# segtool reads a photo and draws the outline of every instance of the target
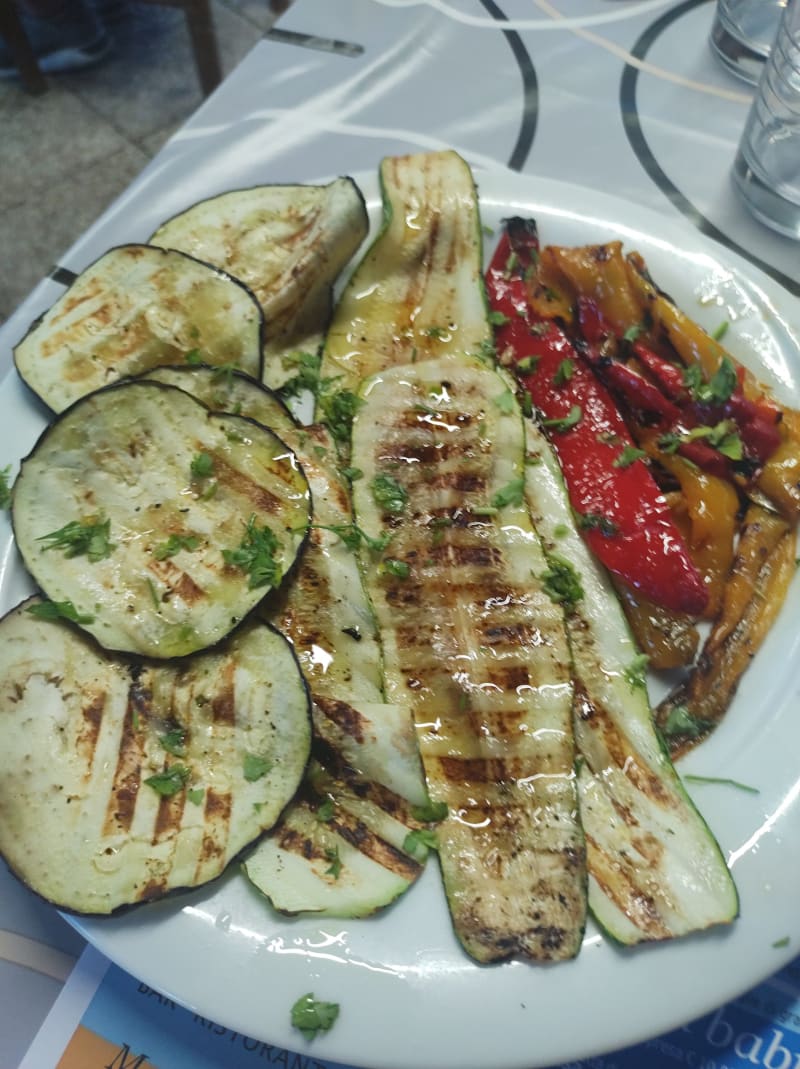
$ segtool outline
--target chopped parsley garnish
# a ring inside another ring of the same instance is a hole
[[[363,471],[356,467],[346,466],[339,469],[339,473],[344,480],[351,483],[363,477]]]
[[[723,420],[713,426],[700,425],[680,434],[669,432],[659,437],[657,443],[660,449],[667,453],[676,453],[683,443],[699,440],[705,441],[719,452],[731,460],[736,461],[742,460],[744,455],[743,445],[733,420]]]
[[[448,813],[448,807],[446,803],[429,801],[425,805],[411,806],[411,813],[412,817],[420,822],[429,823],[433,823],[443,821]]]
[[[524,477],[520,477],[511,481],[500,489],[492,498],[491,505],[495,508],[499,509],[510,505],[515,506],[521,505],[524,499],[524,492],[525,482]]]
[[[11,470],[10,466],[7,466],[0,471],[0,509],[6,509],[10,506],[11,500],[11,489],[9,481]]]
[[[281,386],[278,392],[283,398],[295,396],[307,390],[316,395],[319,385],[319,378],[321,358],[319,354],[303,351],[287,355],[282,361],[285,367],[291,367],[296,368],[296,373]]]
[[[771,943],[772,947],[777,949],[787,947],[790,943],[790,936],[785,936]]]
[[[275,557],[276,551],[280,548],[280,544],[271,529],[267,527],[257,528],[254,517],[252,515],[248,521],[244,536],[240,544],[235,550],[222,550],[225,563],[239,568],[249,575],[248,585],[250,589],[268,585],[276,585],[281,577],[281,568]]]
[[[693,717],[685,705],[675,705],[670,711],[665,721],[661,727],[662,734],[669,738],[675,736],[684,736],[688,738],[696,738],[713,728],[713,722]]]
[[[270,771],[272,764],[270,760],[252,752],[245,752],[242,764],[243,774],[246,781],[251,782],[255,782],[262,778]]]
[[[488,322],[494,327],[499,327],[503,326],[509,322],[509,318],[503,313],[497,310],[493,310],[488,313]]]
[[[563,604],[568,609],[574,606],[584,595],[579,576],[570,562],[556,554],[549,554],[548,559],[548,568],[541,577],[545,591],[552,601]]]
[[[571,359],[565,358],[560,362],[553,378],[554,385],[563,385],[570,381],[574,374],[575,370],[575,364]]]
[[[385,512],[395,515],[401,514],[406,507],[408,496],[403,486],[394,477],[380,472],[373,479],[370,485],[372,496],[376,504]]]
[[[647,654],[640,654],[635,657],[631,663],[624,668],[623,673],[625,680],[632,689],[646,689],[646,674],[649,662],[649,658]]]
[[[93,615],[80,613],[71,600],[57,601],[48,601],[33,603],[25,610],[31,615],[39,619],[50,620],[65,619],[78,624],[91,624],[95,619]]]
[[[154,549],[153,554],[157,560],[164,560],[176,555],[180,550],[185,550],[191,552],[197,549],[200,544],[200,537],[193,535],[183,535],[171,534],[166,541],[159,544]]]
[[[329,822],[333,819],[335,808],[333,800],[331,798],[327,798],[318,808],[316,814],[317,820],[321,822]]]
[[[337,442],[343,443],[348,441],[354,416],[364,402],[356,394],[349,390],[344,390],[329,392],[328,387],[321,384],[318,393],[318,402],[325,421],[331,434]]]
[[[566,417],[560,418],[542,419],[542,425],[555,431],[562,432],[570,429],[578,424],[582,418],[582,408],[578,405],[573,405]]]
[[[229,362],[216,366],[212,374],[211,379],[212,383],[222,383],[230,390],[233,384],[234,374],[237,370],[237,366],[233,363]]]
[[[639,336],[641,334],[647,330],[647,324],[643,322],[641,323],[635,324],[626,329],[623,335],[623,339],[628,342],[634,342]]]
[[[492,401],[501,413],[507,415],[513,414],[515,407],[515,396],[510,389],[492,398]]]
[[[433,339],[441,340],[447,338],[449,332],[447,328],[436,326],[431,326],[423,331],[424,334]]]
[[[410,831],[406,836],[403,843],[403,848],[408,854],[415,855],[419,853],[422,847],[425,851],[438,849],[438,842],[435,831],[426,828]]]
[[[411,569],[408,563],[394,558],[388,557],[383,560],[382,565],[384,572],[396,578],[405,579],[409,577]]]
[[[517,372],[527,375],[533,372],[539,362],[540,358],[536,356],[528,355],[519,360],[516,364],[516,368]]]
[[[334,880],[338,879],[342,869],[342,864],[339,853],[338,847],[325,849],[325,859],[331,863],[325,871],[325,875],[330,875]]]
[[[717,370],[707,383],[703,378],[701,369],[695,364],[684,371],[684,382],[695,400],[704,404],[723,404],[730,399],[738,384],[738,379],[734,365],[728,357],[723,358]]]
[[[647,455],[645,451],[627,443],[622,450],[612,463],[613,467],[624,469],[630,466],[638,460],[643,458]]]
[[[356,551],[362,543],[371,551],[379,553],[385,549],[391,540],[393,532],[387,532],[376,538],[369,535],[358,526],[352,523],[339,525],[311,525],[314,529],[327,530],[337,535],[347,548],[352,551]]]
[[[190,466],[191,475],[196,478],[205,478],[211,475],[214,469],[214,463],[213,459],[208,453],[200,452],[193,457]]]
[[[729,320],[724,320],[719,325],[712,333],[712,338],[717,341],[720,341],[728,332],[730,325]]]
[[[173,764],[165,771],[146,778],[143,782],[152,788],[160,795],[164,797],[171,797],[184,788],[190,776],[190,771],[186,766],[179,764]]]
[[[337,1019],[339,1012],[339,1005],[335,1003],[316,1000],[313,993],[308,993],[297,1000],[291,1008],[291,1020],[292,1026],[299,1030],[308,1041],[314,1039],[319,1032],[328,1031]]]
[[[159,736],[159,742],[166,751],[176,756],[185,757],[185,751],[186,733],[185,729],[179,727],[170,730],[163,735]]]
[[[203,800],[204,792],[204,788],[191,788],[186,792],[187,800],[191,803],[199,806]]]
[[[197,348],[195,348],[185,353],[185,360],[188,365],[194,366],[202,365],[203,361],[201,350]]]
[[[90,562],[95,563],[107,558],[116,547],[110,540],[110,520],[103,521],[98,517],[93,517],[86,522],[72,521],[59,529],[36,539],[48,543],[44,546],[45,550],[62,549],[67,559],[83,555],[87,556]]]
[[[688,774],[683,775],[683,782],[699,784],[726,785],[741,790],[747,793],[756,794],[760,793],[759,789],[730,778],[722,777],[716,777]]]
[[[619,532],[618,525],[611,519],[603,514],[595,513],[586,513],[578,515],[577,519],[579,528],[585,530],[598,530],[603,536],[608,538],[616,536]]]

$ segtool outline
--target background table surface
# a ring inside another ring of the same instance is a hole
[[[193,201],[231,187],[268,182],[303,182],[374,169],[382,156],[452,146],[477,168],[503,168],[598,189],[658,211],[667,224],[690,225],[748,259],[796,296],[800,295],[800,245],[767,230],[746,213],[730,183],[729,172],[753,90],[719,67],[707,44],[714,4],[707,0],[452,0],[299,0],[95,225],[62,257],[59,269],[41,283],[0,331],[0,367],[9,366],[11,349],[33,318],[63,292],[64,281],[118,241],[144,240],[160,222]],[[51,908],[23,889],[3,867],[0,871],[0,990],[2,994],[1,1065],[15,1066],[57,994],[84,942]]]

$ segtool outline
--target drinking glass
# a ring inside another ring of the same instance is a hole
[[[710,38],[712,49],[723,64],[729,71],[752,84],[757,84],[774,39],[787,0],[718,0]]]
[[[745,126],[733,168],[733,178],[748,207],[755,216],[778,232],[800,239],[800,0],[788,0],[770,55],[766,62]]]

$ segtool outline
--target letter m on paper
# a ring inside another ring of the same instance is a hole
[[[112,1061],[105,1066],[104,1069],[141,1069],[147,1058],[146,1054],[135,1055],[131,1054],[130,1048],[127,1044],[123,1044]]]

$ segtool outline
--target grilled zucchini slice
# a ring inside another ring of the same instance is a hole
[[[266,323],[264,381],[275,389],[294,373],[280,358],[296,350],[318,351],[332,308],[332,284],[367,235],[368,221],[363,199],[353,180],[341,177],[326,185],[269,185],[230,191],[198,203],[164,223],[149,239],[155,245],[179,249],[217,266],[242,280],[255,294],[262,307]]]
[[[482,278],[482,235],[475,184],[468,164],[453,150],[385,158],[380,168],[384,218],[382,228],[350,279],[336,307],[323,350],[321,381],[331,381],[335,391],[356,391],[362,379],[384,368],[438,356],[452,349],[476,353],[492,347],[492,335],[488,320]],[[323,419],[326,399],[323,394],[317,418]]]
[[[257,378],[261,375],[263,318],[257,301],[246,287],[226,273],[179,252],[132,244],[111,249],[82,273],[17,346],[13,354],[20,375],[54,412],[61,412],[81,396],[128,376],[136,375],[158,365],[179,363],[191,354],[211,365],[234,365]]]
[[[644,664],[611,583],[577,532],[563,479],[551,447],[533,421],[527,420],[526,497],[535,523],[548,552],[569,563],[582,595],[567,606],[567,622],[575,679],[575,737],[579,755],[579,792],[581,817],[587,841],[590,910],[602,928],[623,945],[672,938],[734,920],[739,909],[736,888],[716,840],[688,796],[655,729],[644,674]]]
[[[476,358],[454,353],[381,372],[365,382],[353,426],[352,461],[364,474],[352,487],[357,523],[374,541],[392,535],[382,555],[365,554],[365,574],[383,639],[387,699],[412,706],[429,794],[450,811],[438,829],[439,857],[455,931],[468,953],[483,962],[519,955],[540,961],[573,957],[580,948],[586,912],[585,850],[578,817],[574,762],[571,667],[562,610],[547,592],[547,563],[523,501],[524,434],[521,412],[503,377]]]
[[[153,900],[177,889],[195,887],[217,877],[246,846],[271,827],[296,790],[307,763],[310,739],[309,695],[290,645],[273,629],[260,622],[247,624],[214,650],[174,664],[117,658],[105,652],[73,625],[31,614],[48,606],[34,598],[15,609],[0,622],[0,851],[19,879],[60,908],[83,913],[108,914],[121,906]]]
[[[12,518],[17,544],[27,567],[44,592],[54,601],[71,601],[86,621],[83,625],[106,649],[162,658],[191,654],[223,638],[285,576],[306,536],[310,515],[308,484],[293,452],[271,431],[244,417],[214,413],[182,390],[157,382],[133,381],[112,386],[81,399],[47,429],[23,464],[14,488]]]

